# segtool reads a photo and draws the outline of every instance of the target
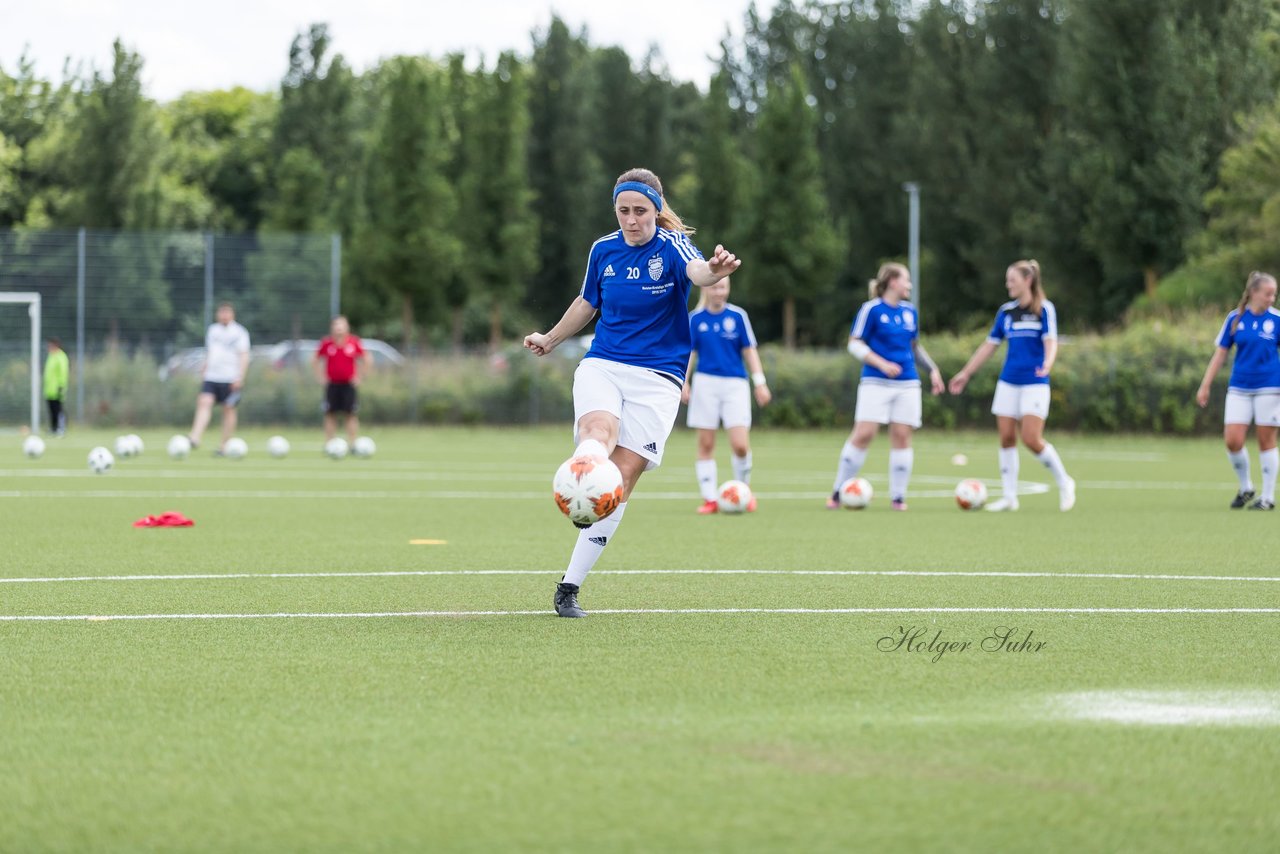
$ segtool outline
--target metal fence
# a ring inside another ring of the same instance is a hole
[[[122,232],[83,229],[64,231],[0,231],[0,291],[35,292],[41,294],[43,336],[60,338],[73,361],[72,401],[68,401],[71,416],[82,422],[86,416],[86,363],[105,354],[148,359],[160,365],[181,357],[184,349],[200,347],[217,303],[231,301],[256,345],[323,336],[340,306],[341,243],[338,234],[225,235],[187,232]],[[0,397],[22,396],[29,377],[29,321],[25,311],[10,307],[0,314]]]

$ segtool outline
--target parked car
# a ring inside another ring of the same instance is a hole
[[[206,356],[204,347],[181,349],[162,364],[158,370],[159,380],[164,381],[173,376],[188,375],[197,375],[201,372]],[[261,360],[270,359],[272,353],[277,345],[253,345],[250,350],[250,363]]]
[[[280,342],[272,346],[268,357],[273,368],[280,369],[309,365],[319,345],[319,341],[312,339],[297,339]],[[405,362],[403,355],[392,346],[380,340],[362,338],[361,343],[372,358],[374,368],[402,366]]]

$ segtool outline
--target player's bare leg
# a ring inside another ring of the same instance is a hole
[[[1277,449],[1277,434],[1280,430],[1273,426],[1260,425],[1255,428],[1259,447],[1262,476],[1262,489],[1259,498],[1248,506],[1248,510],[1273,510],[1275,506],[1275,495],[1278,469],[1280,469],[1280,453]]]
[[[202,393],[198,395],[195,414],[191,431],[189,435],[193,447],[198,447],[204,432],[207,428],[210,421],[215,397],[209,393]]]
[[[351,413],[346,416],[346,429],[349,444],[353,449],[358,435],[359,425],[358,417],[355,413]]]
[[[1043,440],[1044,419],[1027,414],[1022,420],[1020,430],[1023,442],[1037,457],[1044,466],[1052,473],[1059,488],[1060,508],[1064,512],[1072,509],[1075,503],[1075,481],[1068,474],[1054,446]]]
[[[325,413],[323,417],[324,438],[326,443],[335,437],[336,433],[336,416],[330,413]]]
[[[234,436],[238,422],[238,410],[236,406],[224,405],[222,425],[222,447],[225,447],[227,441]]]

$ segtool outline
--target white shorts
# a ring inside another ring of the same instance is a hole
[[[692,383],[687,415],[687,426],[691,428],[715,430],[722,422],[725,428],[751,426],[751,395],[749,382],[746,378],[726,377],[695,372]]]
[[[671,377],[648,369],[597,358],[585,358],[575,370],[573,387],[574,407],[574,443],[578,442],[578,423],[588,412],[605,411],[620,419],[619,445],[647,459],[646,471],[661,464],[666,441],[674,425],[680,404],[681,388]]]
[[[905,424],[918,429],[922,423],[922,395],[919,381],[908,381],[897,383],[870,383],[862,380],[858,387],[854,420],[884,424],[894,423]]]
[[[1256,424],[1260,426],[1280,426],[1280,394],[1272,392],[1255,393],[1229,388],[1226,397],[1224,424]]]
[[[1019,385],[998,381],[991,409],[992,414],[1017,419],[1027,416],[1033,416],[1045,420],[1049,412],[1050,398],[1050,386],[1046,383],[1038,383]]]

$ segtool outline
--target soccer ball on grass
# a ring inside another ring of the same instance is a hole
[[[864,477],[854,477],[845,481],[839,488],[839,499],[842,507],[852,510],[858,510],[866,508],[872,500],[874,492],[872,486]]]
[[[987,488],[982,481],[975,479],[966,479],[959,482],[955,491],[956,504],[963,510],[980,510],[986,502],[988,495]]]

